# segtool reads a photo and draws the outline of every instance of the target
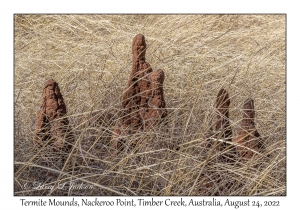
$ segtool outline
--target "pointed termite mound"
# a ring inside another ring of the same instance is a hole
[[[165,78],[163,70],[159,69],[151,73],[149,77],[151,82],[150,85],[150,97],[148,101],[148,108],[146,111],[142,110],[140,110],[142,118],[144,119],[145,130],[150,129],[161,122],[161,119],[166,117],[167,113],[164,109],[166,106],[165,99],[164,101],[163,86],[164,78]]]
[[[237,144],[237,149],[240,157],[247,160],[254,156],[257,151],[258,153],[262,146],[260,138],[260,135],[256,129],[255,126],[254,120],[255,116],[254,105],[254,101],[250,98],[245,101],[243,108],[243,118],[238,132],[236,137],[232,140]]]
[[[217,156],[220,161],[230,162],[234,161],[234,157],[236,153],[236,151],[234,147],[233,147],[231,143],[232,139],[232,129],[230,125],[229,116],[229,112],[230,100],[228,92],[224,89],[222,88],[218,93],[215,105],[216,109],[216,119],[215,128],[216,134],[215,132],[214,138],[217,139],[216,148],[218,150],[223,152],[220,156]]]
[[[216,105],[217,113],[216,126],[216,130],[219,131],[223,132],[221,136],[227,140],[231,141],[232,131],[229,120],[229,111],[230,101],[228,93],[225,89],[221,89],[218,94],[217,96]]]
[[[140,131],[146,130],[153,126],[154,118],[163,117],[166,115],[164,111],[156,111],[160,108],[165,108],[165,103],[163,97],[163,93],[162,84],[164,80],[164,74],[162,70],[158,70],[153,73],[149,63],[146,62],[146,46],[145,37],[141,34],[139,34],[134,37],[132,45],[132,58],[133,60],[132,69],[123,98],[122,105],[122,111],[114,129],[113,146],[116,149],[124,143],[124,140],[118,140],[119,137],[134,133],[139,130]]]
[[[141,115],[141,110],[146,110],[148,107],[148,103],[150,92],[150,81],[148,77],[152,70],[149,64],[145,61],[146,47],[145,36],[139,34],[134,37],[132,45],[132,56],[133,60],[132,69],[126,89],[126,90],[123,96],[123,100],[122,105],[123,111],[121,115],[121,120],[122,128],[123,132],[126,131],[126,133],[131,133],[139,129],[143,128],[143,119]]]
[[[41,146],[51,139],[50,145],[52,144],[54,150],[60,151],[62,150],[68,152],[72,146],[69,144],[73,137],[70,133],[69,128],[69,123],[68,119],[63,116],[67,113],[66,107],[57,82],[56,83],[52,78],[45,83],[42,96],[42,99],[36,122],[35,143]]]

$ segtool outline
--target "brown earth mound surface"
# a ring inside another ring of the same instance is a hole
[[[164,78],[165,78],[163,70],[160,69],[155,71],[150,74],[150,82],[151,80],[150,87],[150,97],[148,101],[148,107],[147,111],[141,110],[140,109],[141,115],[142,117],[145,122],[145,128],[143,129],[149,129],[157,124],[159,124],[162,118],[166,117],[167,113],[164,109],[166,106],[163,93],[163,86]]]
[[[114,130],[114,135],[113,140],[117,137],[123,136],[134,133],[139,130],[141,131],[149,129],[159,122],[160,119],[166,116],[166,112],[158,109],[165,108],[165,103],[163,95],[163,90],[164,72],[160,70],[153,71],[149,63],[146,62],[146,46],[145,37],[141,34],[139,34],[134,37],[132,45],[132,58],[133,60],[132,69],[126,89],[126,90],[123,96],[122,107],[123,108]],[[120,147],[118,145],[123,143],[119,142],[113,142],[115,149]]]
[[[217,95],[216,106],[217,111],[216,128],[217,131],[223,132],[222,137],[222,138],[226,138],[224,139],[231,141],[232,131],[229,120],[229,109],[230,101],[228,92],[224,89],[221,89]]]
[[[36,128],[35,143],[41,146],[45,143],[52,138],[53,149],[58,150],[63,150],[65,151],[70,149],[70,145],[66,144],[65,140],[70,140],[72,137],[70,133],[68,128],[69,122],[67,118],[63,118],[67,111],[66,107],[57,82],[55,82],[52,78],[45,83],[42,96],[42,99],[39,112],[38,113],[36,124]]]
[[[254,103],[253,99],[248,98],[245,102],[243,108],[243,118],[238,132],[236,137],[232,140],[238,144],[237,149],[240,157],[244,159],[248,159],[252,158],[255,154],[257,152],[262,148],[261,142],[260,135],[256,129],[255,127],[254,118],[255,118]]]
[[[222,88],[218,93],[215,105],[216,107],[216,118],[215,129],[216,133],[214,135],[214,139],[215,137],[218,141],[221,140],[223,141],[217,142],[216,149],[223,152],[221,154],[217,156],[218,161],[227,162],[234,162],[234,158],[236,154],[236,150],[234,146],[231,144],[232,140],[232,130],[229,119],[229,112],[230,100],[228,92],[224,89]]]
[[[149,64],[145,61],[146,47],[145,36],[139,34],[134,37],[132,45],[132,56],[133,60],[132,71],[126,88],[126,92],[124,93],[122,105],[123,109],[123,113],[121,114],[122,122],[122,128],[126,130],[129,133],[133,132],[139,129],[143,128],[144,122],[140,112],[145,112],[148,107],[148,102],[150,95],[150,85],[149,74],[153,71]]]

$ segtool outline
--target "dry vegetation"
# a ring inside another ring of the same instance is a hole
[[[15,195],[166,195],[286,195],[286,189],[286,58],[285,27],[286,20],[284,15],[14,15],[14,54],[15,58],[14,85],[14,188]],[[114,126],[121,108],[122,98],[131,70],[132,61],[131,46],[133,37],[138,33],[145,34],[147,46],[147,60],[153,69],[163,69],[165,74],[164,93],[168,115],[162,124],[155,129],[126,136],[126,143],[129,149],[124,150],[114,157],[111,153],[110,142]],[[238,161],[223,161],[219,157],[226,154],[226,150],[221,152],[215,149],[216,143],[207,148],[209,142],[205,137],[216,118],[216,110],[214,106],[217,94],[222,87],[228,91],[231,103],[229,109],[230,122],[235,136],[242,119],[242,109],[244,101],[248,98],[254,99],[256,116],[256,127],[261,136],[265,150],[247,162]],[[65,163],[47,146],[38,149],[33,143],[36,120],[45,81],[51,78],[58,83],[67,108],[67,114],[75,140],[74,146],[71,152],[65,155]],[[47,189],[37,190],[25,187],[25,183],[39,182],[45,185],[58,186],[58,183],[70,183],[70,181],[93,186],[92,190]]]

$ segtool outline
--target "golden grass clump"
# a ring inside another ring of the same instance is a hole
[[[27,15],[15,14],[14,19],[14,145],[14,195],[23,195],[164,195],[286,195],[286,36],[286,15],[108,15]],[[164,85],[164,97],[168,114],[158,126],[146,132],[138,132],[126,135],[125,148],[131,148],[122,151],[116,156],[112,156],[110,143],[114,127],[122,107],[122,98],[132,66],[131,42],[136,33],[145,35],[147,44],[147,60],[153,69],[163,69],[165,74]],[[74,144],[65,162],[56,161],[52,158],[45,160],[45,154],[55,157],[56,153],[44,147],[38,149],[33,143],[35,126],[44,82],[51,78],[58,82],[68,108],[67,117],[74,136]],[[229,118],[233,137],[237,134],[241,123],[243,102],[248,98],[255,100],[255,125],[264,145],[265,151],[257,154],[247,162],[240,161],[238,156],[232,157],[236,161],[221,161],[219,157],[226,155],[229,149],[220,151],[215,149],[217,142],[222,141],[222,132],[207,140],[211,125],[215,124],[216,112],[215,102],[217,94],[222,87],[227,90],[230,99]],[[29,185],[34,182],[56,187],[52,189],[34,189]],[[92,189],[73,189],[69,186],[74,182],[92,186]],[[59,183],[66,183],[65,188],[59,187]],[[41,164],[41,160],[48,162],[48,165]]]

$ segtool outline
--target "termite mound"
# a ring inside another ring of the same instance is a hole
[[[262,149],[262,147],[260,135],[256,129],[254,119],[255,118],[254,103],[253,99],[249,98],[244,102],[243,111],[243,116],[241,124],[236,137],[232,140],[237,144],[237,150],[239,154],[240,157],[245,160],[249,160],[251,158]]]
[[[150,97],[148,101],[148,108],[145,113],[144,110],[141,110],[141,116],[143,117],[144,123],[144,129],[146,130],[150,129],[161,122],[161,120],[167,116],[167,113],[165,109],[166,105],[164,98],[163,89],[163,84],[165,76],[163,70],[159,69],[150,74]]]
[[[229,111],[230,101],[228,92],[224,89],[222,88],[219,92],[217,96],[216,103],[217,114],[216,121],[216,130],[222,132],[222,135],[221,135],[225,140],[230,141],[232,140],[232,131],[229,120]]]
[[[139,34],[134,37],[132,44],[132,61],[133,59],[132,69],[126,88],[124,95],[123,93],[122,109],[114,129],[113,134],[112,147],[117,151],[124,147],[125,143],[124,137],[128,135],[136,133],[138,131],[146,131],[160,123],[161,119],[167,116],[166,110],[160,110],[166,107],[163,95],[163,90],[164,72],[160,69],[153,72],[150,64],[146,62],[146,43],[144,35]]]
[[[39,146],[43,146],[46,142],[50,141],[49,144],[53,146],[53,150],[58,151],[69,152],[72,146],[73,135],[71,134],[69,126],[69,120],[65,116],[67,112],[66,106],[64,100],[57,82],[52,79],[48,79],[45,83],[42,96],[42,99],[36,122],[36,128],[34,142]]]

